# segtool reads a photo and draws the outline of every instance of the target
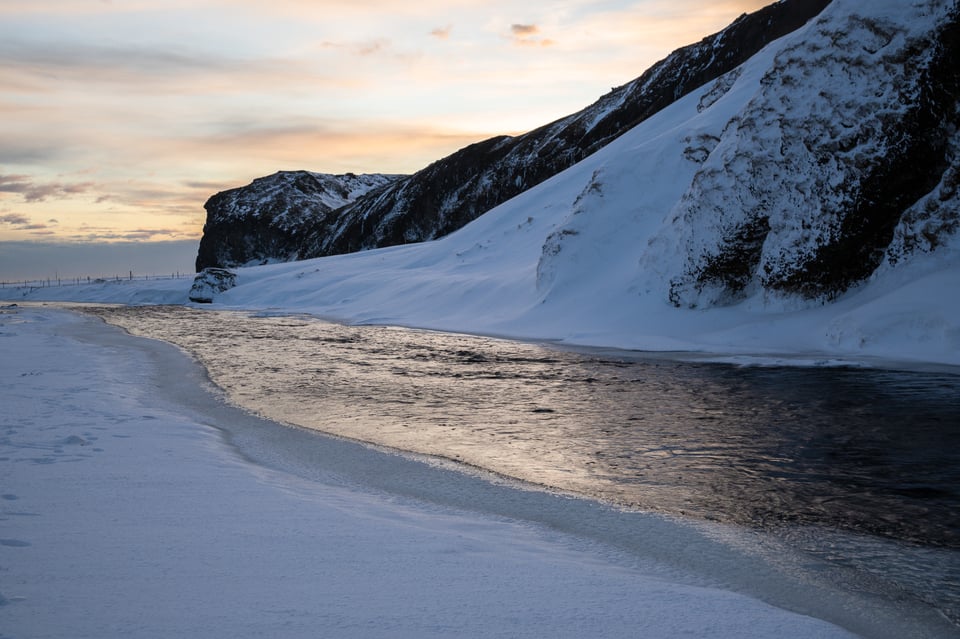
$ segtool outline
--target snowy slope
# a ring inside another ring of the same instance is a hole
[[[496,137],[467,146],[419,171],[362,196],[332,213],[309,202],[314,190],[308,179],[278,180],[279,174],[231,192],[232,200],[242,199],[242,207],[234,206],[231,200],[216,196],[207,203],[207,221],[197,262],[197,270],[210,266],[231,267],[255,262],[262,263],[317,257],[434,239],[456,230],[487,211],[578,162],[672,102],[739,65],[771,41],[798,28],[822,10],[830,0],[782,0],[749,14],[744,14],[722,31],[675,51],[629,83],[616,88],[585,109],[521,135]],[[258,223],[265,209],[279,218],[291,202],[311,214],[295,216],[293,223],[282,223],[282,233]],[[269,243],[260,241],[260,234],[274,239]],[[263,189],[262,181],[271,184],[269,191]]]
[[[872,219],[862,207],[865,188],[884,175],[885,148],[899,148],[894,137],[919,115],[901,95],[931,96],[928,71],[945,60],[943,24],[957,31],[957,3],[931,0],[864,2],[836,0],[814,22],[766,47],[742,66],[664,109],[592,156],[437,241],[238,271],[238,286],[216,299],[225,306],[303,311],[352,322],[378,322],[640,349],[701,351],[826,363],[845,358],[960,364],[960,243],[956,237],[957,128],[942,117],[942,166],[894,216],[882,218],[886,240],[872,245],[878,233],[857,233],[856,219]],[[126,293],[105,291],[57,293],[52,289],[37,295],[124,298]],[[836,280],[824,278],[823,251],[839,254]],[[953,101],[952,117],[956,118],[956,95],[942,89],[941,102]],[[870,248],[866,258],[843,247]],[[790,288],[790,282],[809,282],[811,287]],[[897,99],[877,103],[892,91]],[[893,174],[883,184],[897,184]]]
[[[739,301],[757,290],[830,299],[869,276],[885,259],[898,259],[915,249],[930,249],[956,228],[960,205],[955,188],[960,167],[958,126],[960,44],[955,3],[941,0],[909,2],[836,3],[797,38],[790,38],[762,68],[763,76],[750,82],[746,98],[729,117],[709,115],[695,132],[704,158],[645,255],[642,264],[669,287],[669,295],[677,305],[708,306]],[[904,228],[920,216],[931,222],[927,240]],[[906,241],[891,247],[894,234]]]
[[[822,171],[797,157],[806,140],[784,143],[785,131],[813,136],[824,132],[810,123],[832,126],[835,105],[874,114],[851,121],[850,128],[865,141],[848,152],[862,163],[876,140],[860,132],[882,116],[876,102],[890,87],[889,75],[907,92],[909,54],[955,6],[944,2],[856,2],[840,0],[810,25],[769,47],[731,74],[676,103],[580,164],[494,210],[461,231],[437,242],[249,273],[240,279],[251,283],[224,295],[223,303],[309,307],[351,320],[384,321],[650,348],[736,348],[799,352],[836,350],[960,362],[960,342],[954,296],[935,292],[955,290],[959,279],[956,235],[942,234],[935,254],[917,250],[887,257],[866,285],[843,294],[826,306],[765,284],[768,264],[784,270],[822,237],[830,237],[835,219],[824,211],[848,191],[825,188],[824,181],[853,179],[843,157]],[[748,226],[762,201],[767,203],[768,229],[749,282],[739,291],[705,291],[691,275],[705,254],[725,248],[726,228]],[[707,311],[680,311],[672,303],[678,289],[689,282],[697,306],[716,306],[718,298],[732,305]],[[856,71],[856,83],[845,73],[850,47],[879,50]],[[292,300],[280,284],[292,274],[303,275]],[[887,35],[880,42],[865,37],[878,29]],[[957,214],[950,200],[943,199],[942,212]],[[824,43],[840,40],[840,55]]]

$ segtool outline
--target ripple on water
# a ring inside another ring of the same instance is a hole
[[[95,313],[133,333],[171,341],[193,353],[236,404],[272,419],[401,449],[458,460],[516,478],[640,508],[742,524],[788,537],[803,529],[834,530],[942,549],[928,573],[951,615],[960,620],[960,565],[960,377],[945,374],[835,368],[739,367],[733,365],[675,361],[608,352],[595,356],[500,339],[376,326],[346,326],[298,316],[264,316],[176,307],[98,308]],[[844,546],[834,540],[815,551],[825,556]],[[912,553],[905,571],[913,574],[924,553]],[[852,562],[852,549],[835,551]]]

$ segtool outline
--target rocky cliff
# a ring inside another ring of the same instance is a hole
[[[633,81],[614,90],[584,110],[520,136],[493,138],[467,147],[410,176],[399,178],[384,188],[375,189],[331,211],[325,203],[311,204],[311,191],[324,192],[309,182],[318,174],[281,174],[260,180],[274,180],[267,190],[257,184],[216,195],[206,204],[207,220],[197,262],[198,270],[208,266],[224,266],[308,258],[433,239],[456,230],[483,213],[569,167],[691,91],[735,68],[771,41],[800,27],[824,8],[830,0],[783,0],[751,14],[745,14],[724,30],[672,53]],[[287,206],[294,206],[296,210],[287,214]]]
[[[643,260],[642,267],[656,273],[664,263],[678,266],[671,271],[658,275],[669,286],[669,299],[678,306],[700,307],[733,304],[759,291],[829,301],[870,276],[885,263],[892,264],[917,251],[932,251],[960,227],[960,13],[954,0],[917,0],[902,7],[892,0],[874,0],[894,7],[886,19],[882,11],[828,15],[813,24],[804,38],[778,52],[746,106],[715,131],[699,131],[700,167]],[[715,84],[718,95],[736,79],[734,73]]]
[[[332,175],[301,171],[281,171],[270,176],[259,178],[246,186],[217,193],[205,203],[207,215],[196,262],[197,272],[209,267],[229,267],[299,259],[300,241],[304,230],[362,195],[391,183],[398,176],[380,175]]]

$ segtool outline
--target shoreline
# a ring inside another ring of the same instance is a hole
[[[855,299],[864,298],[868,307],[876,302],[876,295],[855,291],[828,306],[762,311],[751,306],[684,312],[664,307],[657,311],[657,323],[638,334],[622,325],[624,320],[592,328],[541,319],[498,321],[454,314],[441,320],[412,306],[387,315],[376,311],[378,300],[348,299],[337,303],[275,299],[259,288],[266,283],[281,286],[284,277],[307,268],[307,261],[241,269],[246,281],[242,285],[221,295],[213,304],[198,305],[188,301],[190,279],[111,282],[32,290],[0,289],[0,303],[83,305],[172,305],[269,316],[307,315],[318,320],[350,326],[388,326],[523,342],[577,352],[617,353],[617,357],[727,363],[743,366],[853,367],[960,375],[960,353],[954,332],[941,311],[918,323],[899,313],[873,320],[856,309]],[[943,341],[947,348],[932,349],[930,345]]]

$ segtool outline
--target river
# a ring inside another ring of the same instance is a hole
[[[86,310],[135,334],[173,342],[197,357],[233,403],[269,419],[402,450],[439,457],[508,477],[626,507],[741,526],[767,534],[805,554],[888,583],[890,591],[926,602],[960,625],[960,374],[858,368],[741,366],[631,352],[575,350],[493,338],[378,326],[347,326],[309,317],[162,307],[92,307]]]

